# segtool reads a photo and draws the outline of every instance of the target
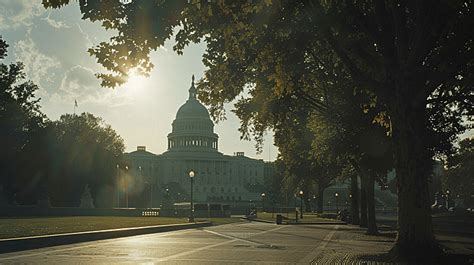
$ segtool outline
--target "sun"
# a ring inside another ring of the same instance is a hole
[[[133,69],[129,71],[128,75],[128,79],[124,85],[123,84],[124,93],[129,97],[134,98],[138,97],[143,96],[146,90],[146,86],[148,81],[148,77],[145,76],[140,74],[136,69]]]
[[[147,77],[141,74],[135,69],[131,69],[128,74],[128,79],[126,83],[129,86],[133,87],[139,85],[140,85],[146,81],[147,79]]]

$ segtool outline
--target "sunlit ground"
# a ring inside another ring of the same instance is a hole
[[[38,217],[16,218],[0,218],[0,238],[7,238],[31,236],[87,231],[100,230],[119,228],[135,227],[172,224],[187,223],[187,218],[155,217],[121,217],[99,216],[73,216],[71,217]],[[223,224],[241,221],[239,218],[211,218],[209,219],[196,219],[200,221],[208,220],[213,222],[213,224]]]

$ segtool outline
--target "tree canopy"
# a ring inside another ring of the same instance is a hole
[[[58,206],[79,206],[81,195],[86,184],[90,185],[93,197],[96,201],[95,206],[100,207],[113,207],[114,189],[116,182],[116,165],[121,163],[124,149],[123,139],[108,125],[104,123],[102,119],[89,113],[82,113],[81,115],[69,114],[62,115],[58,121],[52,122],[50,138],[52,140],[49,145],[50,163],[48,182],[48,186],[52,204]]]
[[[124,147],[123,140],[110,126],[105,124],[102,119],[86,112],[81,115],[65,114],[57,121],[50,121],[40,110],[40,99],[34,94],[39,88],[32,81],[28,80],[22,62],[7,65],[0,63],[0,147],[0,181],[1,191],[5,192],[10,203],[27,204],[36,204],[38,197],[50,195],[53,206],[79,206],[81,193],[87,183],[91,186],[94,199],[98,199],[96,206],[112,206],[112,187],[115,183],[115,172],[116,164],[121,162]],[[5,58],[8,45],[0,37],[0,57]]]
[[[41,136],[44,132],[46,124],[46,117],[40,110],[39,99],[34,95],[38,88],[34,83],[28,80],[24,71],[24,67],[22,63],[13,63],[9,65],[1,63],[0,66],[0,147],[0,182],[10,202],[17,200],[21,200],[19,192],[22,180],[30,176],[34,176],[37,182],[40,177],[45,173],[40,164],[42,161],[41,150],[36,149],[41,141]],[[0,38],[0,48],[1,58],[5,57],[8,45]],[[28,163],[32,165],[31,167],[24,167],[24,163]],[[34,186],[34,182],[30,184]]]

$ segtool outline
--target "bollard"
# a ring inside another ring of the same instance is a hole
[[[282,223],[283,216],[281,214],[277,214],[276,219],[276,223],[277,225],[281,225]]]

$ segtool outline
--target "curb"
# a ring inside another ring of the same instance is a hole
[[[289,221],[291,222],[285,221],[281,224],[284,225],[347,225],[347,223],[345,222],[330,222],[332,221],[324,222],[295,222]],[[266,223],[276,224],[276,222],[267,220],[259,219],[251,219],[243,217],[242,219],[249,221],[252,221]]]
[[[308,223],[301,222],[295,223],[297,222],[289,222],[286,224],[291,225],[347,225],[347,223],[345,222],[306,222]]]
[[[277,222],[267,220],[259,219],[254,219],[243,217],[241,219],[249,221],[253,221],[257,222],[268,223],[274,224]]]
[[[200,223],[163,225],[127,228],[103,230],[71,233],[48,235],[27,237],[3,239],[0,239],[0,253],[16,252],[17,251],[47,247],[84,242],[107,239],[139,235],[164,232],[203,227],[212,226],[212,222],[198,222]]]
[[[345,222],[336,222],[328,221],[326,222],[306,222],[308,223],[302,222],[288,222],[285,224],[292,225],[347,225],[347,223]]]

